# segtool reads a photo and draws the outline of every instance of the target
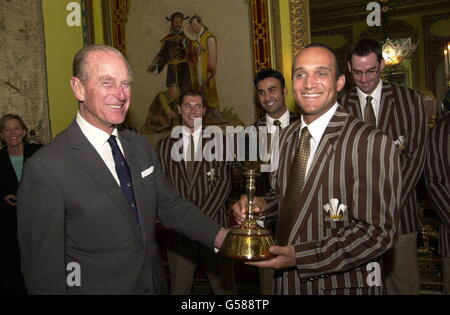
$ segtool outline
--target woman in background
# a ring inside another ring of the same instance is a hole
[[[24,162],[42,146],[39,144],[29,144],[25,141],[28,130],[20,116],[11,114],[6,114],[0,120],[0,136],[3,147],[0,151],[0,253],[1,257],[0,262],[0,294],[26,294],[24,283],[20,270],[20,252],[17,239],[17,231],[16,196],[17,190],[22,174]]]

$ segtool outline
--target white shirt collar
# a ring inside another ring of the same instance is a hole
[[[191,133],[188,127],[183,125],[182,128],[183,138],[189,139],[189,138],[191,135]],[[194,137],[194,141],[195,143],[197,142],[200,135],[202,131],[202,128],[199,128],[193,132],[192,135]]]
[[[371,94],[367,94],[362,91],[357,86],[357,91],[362,111],[363,114],[366,103],[366,99],[369,95],[373,97],[372,104],[376,117],[378,117],[378,110],[380,106],[382,90],[382,86],[383,84],[381,78],[376,88]]]
[[[104,131],[92,125],[83,118],[79,112],[77,114],[76,121],[78,124],[81,130],[86,137],[93,146],[96,147],[103,145],[109,139],[110,135]],[[113,132],[112,130],[112,135],[116,136],[118,139],[118,132],[117,128],[114,128]]]
[[[286,107],[286,110],[284,114],[278,119],[276,120],[279,120],[281,124],[281,128],[283,129],[289,125],[290,121],[290,113],[288,109]],[[277,119],[275,119],[266,114],[266,123],[268,127],[270,127],[274,126],[273,122]]]
[[[336,111],[338,105],[337,101],[329,110],[314,121],[308,125],[306,123],[302,114],[301,118],[302,122],[301,127],[300,131],[305,126],[307,126],[310,134],[316,144],[320,143],[321,138],[332,117]],[[300,137],[301,133],[299,133]]]
[[[115,167],[115,163],[109,143],[107,141],[110,137],[110,135],[102,130],[99,129],[87,122],[78,111],[76,121],[80,128],[82,132],[97,152],[104,162],[108,168],[118,185],[120,186],[120,181],[117,174]],[[118,136],[118,132],[117,128],[113,128],[112,135],[116,136],[118,145],[125,157],[126,155],[122,147],[120,140]]]

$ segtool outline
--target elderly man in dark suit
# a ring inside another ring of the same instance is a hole
[[[259,209],[266,212],[266,216],[278,215],[278,226],[276,236],[279,245],[269,249],[276,256],[268,261],[249,263],[256,266],[275,269],[274,288],[276,294],[378,294],[382,292],[379,258],[381,254],[391,247],[396,237],[401,183],[399,159],[399,153],[392,140],[381,132],[348,114],[337,102],[337,93],[345,85],[345,77],[339,72],[336,54],[332,49],[321,44],[309,44],[295,58],[293,64],[293,89],[296,102],[302,114],[301,119],[283,130],[280,137],[280,161],[278,170],[273,173],[275,187],[264,199],[256,197],[255,202]],[[236,220],[243,221],[247,200],[244,196],[233,208]]]
[[[167,285],[164,277],[155,236],[155,221],[158,217],[165,225],[209,247],[220,247],[226,231],[191,203],[179,197],[173,190],[162,170],[156,154],[145,138],[129,131],[118,131],[116,125],[123,123],[130,104],[132,75],[129,65],[120,52],[110,46],[94,45],[81,50],[74,58],[74,76],[71,80],[72,90],[79,103],[79,111],[75,121],[63,132],[27,162],[18,194],[18,233],[22,256],[22,268],[27,288],[33,294],[167,294]]]
[[[363,39],[354,45],[349,54],[348,67],[352,74],[356,87],[345,93],[341,100],[342,106],[353,115],[381,130],[393,140],[401,150],[401,172],[403,181],[399,237],[392,250],[387,253],[384,260],[386,288],[388,294],[418,294],[419,286],[419,278],[417,256],[417,233],[419,225],[419,206],[415,190],[423,170],[425,159],[426,137],[426,114],[421,95],[415,91],[394,83],[389,83],[381,81],[381,73],[385,65],[380,44],[376,41],[371,39]]]

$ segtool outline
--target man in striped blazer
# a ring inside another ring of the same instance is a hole
[[[450,295],[450,150],[450,116],[448,113],[446,119],[429,132],[429,138],[427,154],[427,159],[425,169],[425,177],[428,194],[443,223],[439,232],[439,251],[443,258],[444,289],[444,293]]]
[[[280,131],[299,119],[299,116],[288,110],[285,103],[285,99],[288,93],[283,74],[276,70],[268,68],[260,70],[255,76],[254,82],[259,102],[264,110],[266,114],[253,124],[258,130],[263,127],[267,127],[267,131],[272,134]],[[257,178],[256,189],[256,194],[263,195],[270,191],[270,186],[267,172]]]
[[[276,257],[266,261],[249,263],[255,266],[275,269],[274,288],[276,294],[381,294],[382,288],[379,260],[380,255],[393,245],[397,231],[401,180],[400,173],[399,152],[392,140],[381,132],[348,114],[337,102],[337,93],[345,85],[345,76],[340,73],[335,52],[329,47],[319,44],[309,44],[295,57],[293,65],[293,89],[296,102],[302,114],[301,119],[281,131],[279,168],[272,175],[275,179],[275,186],[272,192],[264,198],[256,198],[255,203],[267,216],[276,215],[278,219],[277,239],[278,245],[269,249]],[[233,208],[235,217],[238,222],[243,220],[247,200],[244,196]],[[297,175],[297,160],[307,162],[305,178]],[[304,184],[297,194],[290,193],[302,180]],[[298,153],[304,150],[309,150],[309,157],[298,158]],[[305,134],[310,135],[309,142],[302,139]]]
[[[228,217],[225,204],[231,190],[231,163],[214,159],[210,162],[205,159],[202,154],[207,139],[203,139],[204,130],[200,126],[194,125],[195,120],[201,121],[206,112],[203,93],[193,90],[186,90],[180,96],[178,110],[181,116],[183,125],[179,134],[172,133],[176,138],[169,136],[160,141],[158,151],[162,167],[178,194],[192,202],[218,223],[224,226],[228,226]],[[190,240],[171,230],[167,242],[167,254],[171,277],[171,294],[190,294],[198,258],[200,257],[206,270],[210,284],[215,294],[236,294],[232,262],[197,242]],[[176,161],[173,155],[177,144],[183,144],[178,148],[183,149],[183,156],[181,161]]]
[[[426,125],[427,119],[421,95],[412,90],[394,83],[386,83],[381,81],[381,73],[385,65],[380,44],[376,41],[371,39],[363,39],[354,45],[350,51],[348,65],[349,70],[352,74],[356,87],[344,94],[341,100],[342,106],[351,114],[373,125],[384,132],[393,139],[401,150],[401,172],[403,181],[399,237],[392,250],[387,253],[384,258],[384,272],[387,294],[418,294],[419,286],[419,277],[417,257],[417,233],[420,222],[419,215],[419,206],[415,190],[422,173],[425,161],[426,135]]]
[[[260,105],[265,111],[265,115],[253,124],[259,131],[261,127],[267,127],[267,131],[273,134],[280,131],[299,119],[299,116],[294,113],[289,111],[285,103],[285,99],[288,93],[283,74],[273,69],[268,68],[260,70],[255,76],[254,82]],[[260,269],[260,292],[264,295],[272,294],[272,284],[273,272],[269,269]],[[269,192],[271,187],[269,177],[269,173],[262,173],[257,177],[256,184],[256,195],[264,195]],[[270,229],[275,231],[275,227],[271,226]]]

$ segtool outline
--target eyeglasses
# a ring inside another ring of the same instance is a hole
[[[354,77],[360,77],[364,74],[369,77],[373,77],[379,72],[380,68],[380,66],[378,66],[373,68],[372,68],[366,71],[353,70],[351,71]]]

